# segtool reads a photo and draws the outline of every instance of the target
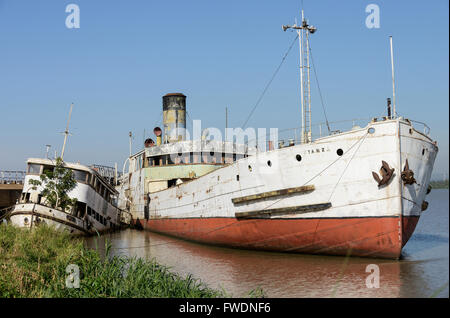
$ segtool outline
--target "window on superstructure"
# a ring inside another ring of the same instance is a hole
[[[27,173],[32,174],[40,174],[41,166],[42,165],[36,164],[28,164],[28,169]]]
[[[84,171],[77,170],[73,170],[75,180],[79,181],[80,182],[86,183],[87,181],[88,173]]]
[[[54,169],[54,166],[48,165],[44,165],[43,168],[43,174],[53,173]]]

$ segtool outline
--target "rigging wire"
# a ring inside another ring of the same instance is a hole
[[[328,131],[328,133],[331,133],[331,131],[328,119],[326,114],[325,107],[322,94],[319,83],[315,66],[312,53],[311,46],[309,48],[310,52],[311,60],[313,68],[314,74],[314,75],[318,89],[319,94],[321,102],[324,115],[325,118]]]
[[[282,60],[269,81],[266,85],[264,89],[246,120],[242,126],[242,129],[245,129],[246,126],[251,117],[256,109],[260,103],[263,97],[279,71],[287,56],[296,42],[297,38],[298,38],[298,34],[297,34],[294,39],[292,43],[282,59]]]

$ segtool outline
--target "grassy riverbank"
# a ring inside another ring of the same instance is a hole
[[[0,224],[0,297],[173,297],[177,298],[192,297],[226,297],[225,292],[212,289],[189,276],[185,278],[171,272],[165,267],[160,265],[153,261],[119,256],[101,258],[97,252],[84,247],[82,240],[74,239],[63,233],[57,232],[50,228],[43,226],[30,231]],[[66,280],[69,275],[66,270],[71,263],[79,267],[80,281],[79,288],[66,288]]]

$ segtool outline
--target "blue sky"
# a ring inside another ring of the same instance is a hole
[[[187,95],[188,119],[201,119],[204,127],[224,127],[225,106],[229,108],[229,126],[236,127],[242,125],[293,39],[294,33],[281,31],[281,24],[292,24],[301,7],[301,1],[228,0],[224,1],[111,1],[61,0],[43,1],[0,0],[0,107],[1,111],[0,170],[24,169],[27,157],[44,157],[46,144],[52,145],[51,152],[60,151],[70,103],[75,102],[70,129],[73,134],[69,139],[65,159],[89,164],[122,165],[129,152],[128,131],[134,132],[133,150],[141,149],[145,129],[148,136],[155,125],[161,125],[161,96],[170,92],[182,92]],[[448,172],[449,59],[448,0],[416,1],[366,1],[304,0],[304,8],[310,23],[319,28],[310,41],[329,120],[334,121],[356,118],[371,118],[385,113],[386,98],[392,94],[388,35],[394,38],[396,78],[397,110],[400,115],[427,123],[440,148],[435,167],[435,176]],[[294,47],[249,123],[249,126],[288,128],[300,126],[300,109],[298,103],[298,48]],[[72,2],[80,7],[80,29],[68,29],[65,24],[67,14],[64,9]],[[372,3],[380,7],[380,29],[368,29],[365,24],[367,5]],[[313,81],[312,90],[313,123],[324,122],[324,117],[316,86]]]

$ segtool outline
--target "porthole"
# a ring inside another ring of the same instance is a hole
[[[182,155],[181,151],[180,153],[179,151],[178,156],[181,157]]]
[[[373,134],[375,132],[375,128],[372,127],[368,129],[368,133]]]
[[[270,168],[272,165],[271,161],[269,160],[268,159],[267,164]]]
[[[24,224],[28,224],[29,221],[27,217],[25,217],[24,220]]]
[[[210,156],[214,156],[214,152],[212,150],[210,153]]]
[[[340,147],[337,151],[337,155],[340,156],[342,156],[344,152],[343,151]]]
[[[296,160],[300,162],[302,159],[301,155],[297,154],[296,156]]]

